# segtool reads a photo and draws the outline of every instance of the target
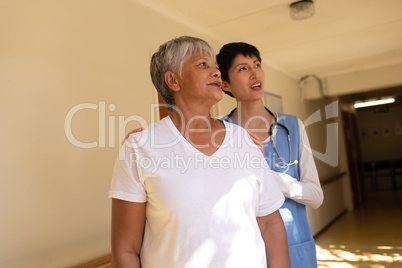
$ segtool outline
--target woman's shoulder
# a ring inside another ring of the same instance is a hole
[[[170,138],[173,134],[172,128],[174,127],[173,123],[169,117],[165,117],[158,121],[151,123],[147,127],[146,122],[142,122],[141,126],[141,130],[130,134],[127,138],[127,141],[135,147],[141,147],[148,144],[152,142],[157,142],[161,140],[165,140]]]

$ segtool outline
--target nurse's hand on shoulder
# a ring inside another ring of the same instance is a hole
[[[134,133],[143,131],[145,129],[143,128],[138,128],[136,129],[135,129],[130,132],[126,135],[124,139],[121,143],[122,146],[126,140],[127,140],[130,135]]]

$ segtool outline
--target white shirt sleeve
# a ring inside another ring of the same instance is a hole
[[[300,138],[299,145],[299,159],[300,181],[285,173],[273,172],[275,178],[283,194],[287,197],[297,202],[316,209],[323,203],[323,192],[320,183],[318,174],[313,157],[305,128],[303,122],[298,118],[299,128],[299,134]]]
[[[109,193],[109,197],[112,198],[123,200],[131,202],[146,202],[146,191],[144,183],[142,176],[142,171],[138,164],[139,163],[140,153],[135,151],[136,147],[136,142],[133,137],[133,135],[131,135],[128,140],[130,145],[124,144],[125,158],[121,160],[120,159],[116,159],[114,170]]]
[[[262,186],[259,195],[260,199],[258,212],[257,213],[257,217],[261,217],[272,213],[279,209],[283,204],[285,200],[284,194],[281,191],[277,182],[276,181],[272,170],[267,167],[267,169],[262,168],[261,175],[262,179],[261,181]],[[263,155],[260,156],[263,157]]]

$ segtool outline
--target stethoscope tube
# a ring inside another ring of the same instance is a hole
[[[274,118],[275,122],[271,124],[268,132],[271,137],[272,142],[275,150],[279,158],[283,165],[279,165],[279,163],[275,163],[275,167],[280,168],[286,168],[290,166],[298,163],[298,160],[291,162],[291,146],[290,133],[287,127],[277,121],[277,117],[266,107],[264,107],[269,114]],[[273,136],[273,130],[275,126],[278,126],[282,128],[286,131],[289,148],[289,161],[287,164],[284,160],[280,155],[277,149]],[[237,108],[234,108],[229,114],[225,120],[229,122],[229,119]]]

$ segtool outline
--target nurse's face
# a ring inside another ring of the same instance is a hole
[[[256,56],[247,57],[239,53],[235,58],[228,72],[230,83],[223,81],[223,89],[232,93],[235,97],[237,101],[252,101],[261,99],[264,95],[264,86],[265,74],[262,68],[261,63]]]

